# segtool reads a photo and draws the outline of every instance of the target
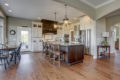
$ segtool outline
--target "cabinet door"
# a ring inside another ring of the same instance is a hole
[[[42,24],[40,23],[33,23],[32,26],[32,37],[42,37]]]
[[[38,37],[42,37],[42,28],[39,28],[39,26],[37,30],[39,31],[37,31],[38,35]]]
[[[42,41],[41,40],[43,39],[38,39],[38,44],[37,42],[38,47],[38,51],[42,51],[43,49]]]
[[[76,49],[75,55],[76,53],[76,61],[79,61],[83,59],[84,57],[84,46],[80,45],[82,46],[76,46],[75,50]]]
[[[32,42],[32,51],[34,52],[38,50],[37,40],[35,39],[33,39]]]
[[[37,37],[37,35],[38,29],[36,28],[38,28],[36,24],[33,24],[32,31],[32,37]]]
[[[69,62],[71,63],[76,61],[75,49],[74,46],[70,46],[69,49],[68,56],[69,54]]]

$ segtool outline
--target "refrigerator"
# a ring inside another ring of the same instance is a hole
[[[80,37],[79,42],[85,45],[85,54],[91,55],[91,29],[86,29],[88,30],[80,30]]]

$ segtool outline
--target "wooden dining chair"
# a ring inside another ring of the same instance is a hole
[[[0,60],[2,64],[2,61],[5,68],[6,70],[7,66],[8,64],[9,66],[9,59],[8,61],[9,57],[9,53],[8,48],[5,44],[0,44],[0,48],[1,46],[0,51]]]
[[[21,50],[22,44],[21,42],[17,49],[12,52],[14,53],[11,53],[11,57],[12,56],[10,60],[10,61],[14,61],[15,63],[15,65],[18,58],[20,61],[21,57]]]

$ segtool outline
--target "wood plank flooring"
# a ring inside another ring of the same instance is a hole
[[[112,55],[110,59],[108,58],[95,60],[90,56],[85,56],[84,62],[79,64],[73,65],[69,67],[64,64],[63,63],[59,69],[58,67],[53,65],[54,64],[49,63],[49,61],[45,59],[41,53],[30,53],[28,54],[23,54],[20,63],[17,65],[12,65],[6,70],[4,70],[4,68],[0,66],[0,80],[120,80],[120,54]]]

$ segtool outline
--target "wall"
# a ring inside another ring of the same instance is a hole
[[[91,55],[93,55],[93,58],[96,54],[96,42],[95,44],[96,40],[96,28],[95,21],[88,17],[89,16],[84,16],[84,17],[80,19],[80,22],[81,28],[79,29],[84,30],[90,29],[91,31]]]
[[[114,37],[115,33],[114,32],[114,28],[115,26],[114,25],[120,22],[120,16],[118,15],[114,15],[116,16],[107,17],[106,20],[106,27],[108,32],[110,33],[110,37],[108,39],[111,46],[111,53],[115,53],[115,50],[114,45],[115,45],[114,41]]]
[[[27,26],[28,27],[32,27],[32,20],[22,19],[20,18],[8,17],[8,43],[13,43],[11,42],[18,43],[16,42],[17,40],[17,27]],[[16,34],[14,35],[10,35],[10,30],[12,30],[12,29],[16,31]]]
[[[106,16],[106,15],[119,9],[120,9],[120,0],[116,0],[112,2],[113,3],[108,4],[96,9],[96,19],[100,19],[102,17]]]
[[[1,7],[0,5],[0,18],[2,19],[3,23],[3,38],[2,36],[3,40],[4,41],[0,41],[3,43],[7,42],[7,17],[5,13]]]
[[[106,24],[107,31],[111,31],[112,26],[113,26],[118,23],[120,22],[120,16],[118,15],[110,17],[109,17],[105,20],[107,20],[107,26]]]
[[[16,27],[21,26],[25,26],[32,27],[32,20],[30,20],[19,18],[9,17],[8,20],[8,26],[10,27],[11,26]]]
[[[76,25],[80,25],[80,30],[85,30],[90,29],[91,31],[91,53],[93,56],[93,58],[95,54],[96,56],[96,42],[95,44],[96,40],[96,22],[89,17],[87,16],[83,16],[85,17],[81,17],[77,22],[75,22],[68,26],[67,27],[63,26],[63,30],[59,31],[58,32],[59,35],[57,35],[58,37],[60,35],[61,36],[64,34],[69,34],[70,36],[70,31],[74,31],[74,26]]]
[[[4,38],[3,31],[4,28],[2,27],[4,26],[3,21],[4,20],[0,18],[0,43],[5,43],[3,42],[4,40],[4,39],[3,36]]]
[[[107,19],[103,18],[96,21],[96,36],[97,40],[95,41],[97,41],[97,45],[101,44],[101,43],[104,38],[102,36],[102,32],[106,32],[106,20]]]

